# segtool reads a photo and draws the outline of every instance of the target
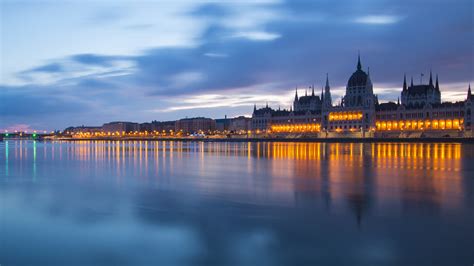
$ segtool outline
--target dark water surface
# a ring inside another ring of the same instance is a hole
[[[17,265],[322,265],[474,265],[474,144],[334,143],[221,143],[146,141],[37,142],[27,141],[0,141],[0,262],[2,266]]]

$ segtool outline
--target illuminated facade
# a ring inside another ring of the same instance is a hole
[[[437,74],[435,85],[430,72],[429,84],[413,85],[413,78],[409,87],[404,76],[401,96],[402,102],[379,103],[377,97],[373,91],[373,86],[369,72],[364,71],[359,57],[355,71],[348,80],[344,97],[338,105],[333,105],[331,95],[328,76],[326,79],[326,85],[320,97],[315,95],[313,86],[311,95],[299,97],[296,91],[293,107],[288,110],[275,110],[267,106],[258,110],[255,105],[252,117],[252,129],[258,133],[282,134],[280,133],[305,135],[316,137],[412,137],[473,137],[473,119],[472,115],[473,101],[470,85],[469,86],[466,100],[454,103],[448,102],[441,102],[441,94]]]

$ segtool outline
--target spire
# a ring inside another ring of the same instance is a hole
[[[400,97],[398,97],[397,101],[397,105],[400,105]]]
[[[470,82],[469,84],[467,96],[467,99],[470,100],[472,100],[472,96]]]
[[[438,78],[438,74],[436,74],[436,83],[435,87],[438,92],[439,90],[439,85]]]
[[[429,85],[432,86],[433,86],[432,73],[431,69],[430,68],[430,72]]]
[[[406,75],[405,73],[404,75],[403,90],[404,91],[408,90],[407,89],[406,76]]]
[[[325,84],[326,88],[329,88],[329,84],[328,73],[326,75],[326,86]]]
[[[315,96],[314,89],[314,85],[313,83],[312,90],[312,96],[314,97]]]
[[[256,109],[256,104],[254,104],[254,114],[256,112],[257,108]]]
[[[326,83],[324,95],[324,105],[330,107],[328,106],[332,106],[332,100],[331,95],[329,82],[328,73],[327,74],[326,79]]]
[[[410,87],[413,88],[414,84],[413,86],[413,77],[411,77],[411,83]]]
[[[322,102],[324,98],[323,87],[321,87],[321,97],[320,98]]]
[[[307,96],[307,89],[305,89],[305,96]]]
[[[358,56],[357,70],[361,70],[362,66],[361,68],[360,54],[360,53],[359,51]]]
[[[295,101],[298,101],[298,95],[297,88],[296,86],[295,95]]]

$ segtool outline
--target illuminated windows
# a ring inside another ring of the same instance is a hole
[[[376,129],[380,131],[401,130],[451,130],[453,129],[458,130],[462,129],[463,123],[464,123],[463,119],[436,119],[432,120],[410,120],[402,121],[404,120],[396,121],[376,121]]]
[[[331,112],[329,115],[329,121],[346,121],[357,120],[361,120],[363,116],[362,112]]]
[[[320,130],[320,124],[316,123],[307,123],[303,124],[286,124],[280,125],[276,124],[271,126],[271,131],[277,133],[289,132],[290,133],[302,133],[319,132]]]

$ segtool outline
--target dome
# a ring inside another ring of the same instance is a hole
[[[348,82],[347,86],[349,87],[360,86],[365,86],[367,83],[368,76],[363,70],[359,69],[353,73],[349,79]]]
[[[348,81],[347,87],[361,86],[365,86],[367,84],[368,76],[362,69],[360,61],[360,55],[358,58],[357,69],[351,76]]]

